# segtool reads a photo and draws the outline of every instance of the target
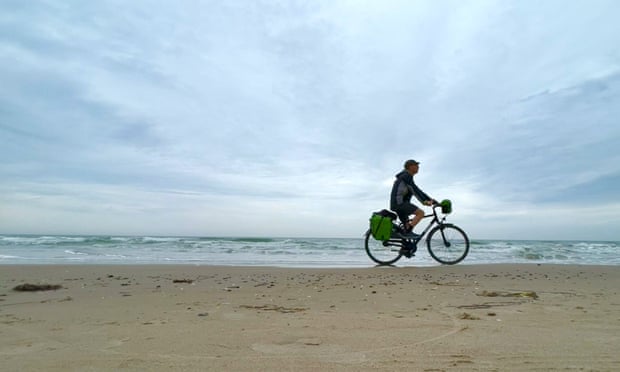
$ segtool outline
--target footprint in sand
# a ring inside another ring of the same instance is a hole
[[[276,344],[257,343],[253,344],[251,348],[255,351],[276,356],[295,358],[317,358],[324,361],[339,363],[359,363],[366,360],[366,355],[362,352],[347,351],[343,346],[331,344],[323,344],[318,338],[302,338],[290,343]]]

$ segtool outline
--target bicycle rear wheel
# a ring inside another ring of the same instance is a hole
[[[374,239],[371,234],[370,230],[367,230],[365,238],[365,249],[369,257],[375,262],[381,265],[390,265],[394,263],[399,260],[403,256],[399,253],[400,249],[400,246],[389,246],[384,245],[384,242]]]
[[[435,260],[443,264],[452,265],[460,262],[467,256],[469,249],[469,240],[465,232],[457,226],[450,224],[444,224],[437,226],[430,231],[427,240],[427,247],[430,254]]]

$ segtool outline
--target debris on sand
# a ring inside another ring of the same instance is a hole
[[[289,308],[281,306],[271,305],[242,305],[239,307],[243,308],[260,310],[273,311],[277,311],[281,313],[287,313],[302,312],[307,310],[307,308]]]
[[[56,285],[48,284],[32,284],[26,283],[17,286],[12,289],[15,291],[25,292],[30,291],[40,291],[57,290],[63,288],[62,285],[54,284]]]
[[[468,313],[463,313],[458,316],[458,318],[464,320],[480,320],[480,318],[476,316],[472,315]]]
[[[485,290],[477,294],[478,296],[491,297],[523,297],[535,299],[539,299],[537,293],[533,291],[514,292],[494,291],[487,291]]]
[[[190,284],[194,282],[194,280],[190,279],[175,279],[174,278],[173,283],[185,283]]]

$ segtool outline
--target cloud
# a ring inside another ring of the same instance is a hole
[[[7,144],[0,149],[4,210],[24,217],[13,221],[7,212],[1,217],[5,232],[47,232],[216,234],[356,236],[364,229],[369,212],[387,206],[391,178],[407,157],[423,161],[417,180],[424,190],[437,198],[450,197],[477,236],[493,235],[484,215],[505,220],[507,226],[496,229],[507,237],[522,236],[520,227],[529,222],[527,214],[543,207],[554,213],[579,214],[591,201],[609,209],[617,197],[620,155],[616,149],[620,131],[614,120],[619,114],[620,52],[616,2],[577,3],[549,2],[535,6],[520,2],[385,2],[329,1],[158,3],[86,3],[12,2],[0,18],[0,76],[0,134]],[[552,231],[571,230],[569,221]],[[241,232],[221,221],[244,226]]]

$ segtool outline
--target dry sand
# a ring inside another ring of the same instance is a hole
[[[248,371],[390,370],[427,371],[475,370],[489,371],[538,370],[620,371],[620,267],[537,265],[494,265],[416,268],[314,269],[190,266],[13,266],[0,266],[0,370],[5,371],[211,370]],[[21,284],[62,285],[61,289],[31,292],[12,289]]]

